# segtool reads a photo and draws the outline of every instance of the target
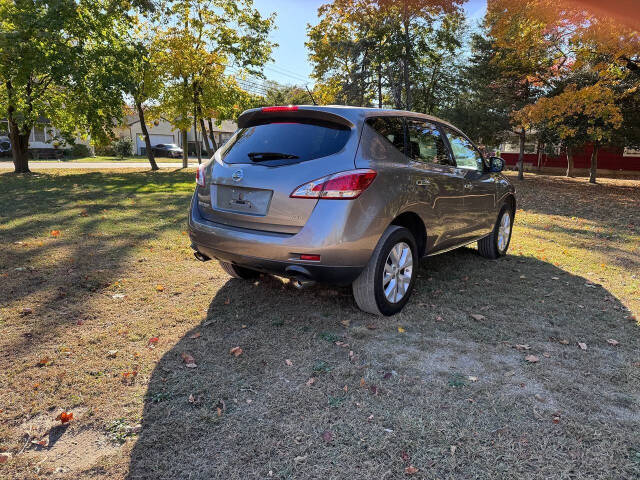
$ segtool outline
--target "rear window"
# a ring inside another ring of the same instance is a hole
[[[254,163],[269,166],[289,165],[332,155],[343,149],[352,131],[347,127],[327,122],[315,122],[278,122],[262,124],[241,129],[224,145],[221,154],[222,160],[227,164],[246,163]]]

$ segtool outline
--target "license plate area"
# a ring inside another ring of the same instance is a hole
[[[211,202],[214,209],[222,211],[259,216],[265,216],[268,211],[273,192],[272,190],[260,189],[222,185],[211,185]]]

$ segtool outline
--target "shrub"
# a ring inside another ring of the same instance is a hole
[[[134,147],[132,139],[128,137],[122,137],[112,143],[112,147],[116,156],[122,158],[130,156],[133,154],[133,147]]]
[[[104,145],[96,145],[94,149],[97,156],[115,156],[114,147],[113,149],[113,144],[108,144]]]
[[[76,158],[92,156],[92,152],[91,151],[87,145],[77,143],[72,146],[71,151],[71,157]]]

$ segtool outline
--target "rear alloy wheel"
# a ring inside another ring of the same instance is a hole
[[[232,277],[235,278],[248,280],[257,278],[260,274],[259,272],[248,268],[238,266],[234,264],[222,261],[219,261],[220,265],[224,271]]]
[[[389,316],[399,312],[407,302],[411,294],[415,279],[417,264],[417,251],[414,237],[407,228],[391,225],[383,234],[367,265],[360,275],[354,282],[352,287],[355,300],[359,308],[372,314]]]
[[[478,241],[478,251],[483,257],[491,259],[496,259],[506,254],[510,243],[513,222],[512,211],[508,206],[504,206],[501,210],[493,230],[491,234]]]

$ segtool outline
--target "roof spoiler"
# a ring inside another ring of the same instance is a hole
[[[247,110],[240,115],[237,122],[239,128],[245,128],[266,123],[291,121],[300,120],[308,120],[333,123],[349,128],[353,128],[353,123],[345,117],[329,112],[325,110],[315,109],[311,106],[277,106],[273,107],[265,107]]]

